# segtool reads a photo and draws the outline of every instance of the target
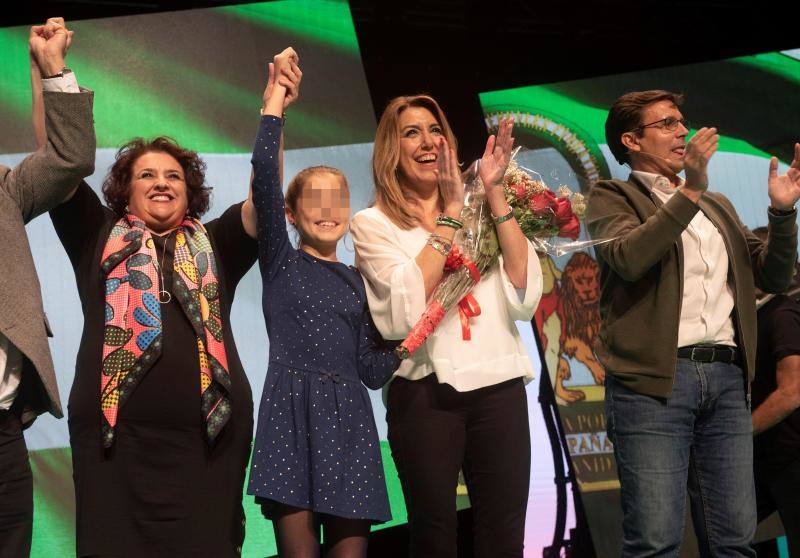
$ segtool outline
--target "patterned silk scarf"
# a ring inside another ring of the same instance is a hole
[[[101,267],[105,275],[105,321],[100,392],[103,446],[107,448],[113,444],[119,408],[124,404],[146,373],[159,358],[164,340],[158,294],[160,288],[169,289],[160,285],[157,255],[152,237],[142,220],[129,214],[117,222],[112,229],[103,251]],[[200,372],[200,390],[201,410],[205,420],[207,441],[212,443],[231,416],[230,382],[223,332],[216,263],[211,244],[204,227],[199,221],[186,218],[177,230],[175,244],[173,281],[170,289],[190,321],[196,334]]]

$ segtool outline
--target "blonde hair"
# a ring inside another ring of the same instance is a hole
[[[348,182],[343,172],[336,168],[322,165],[305,168],[296,174],[289,183],[285,197],[285,204],[293,213],[297,211],[297,202],[302,192],[303,187],[306,185],[311,177],[318,174],[331,174],[338,178],[341,186],[349,196],[350,191]]]
[[[408,200],[398,177],[398,169],[400,157],[399,138],[399,117],[408,107],[417,107],[427,109],[436,119],[442,128],[443,134],[449,146],[457,153],[458,149],[456,139],[442,109],[432,97],[422,94],[410,96],[402,96],[392,99],[384,110],[377,128],[372,160],[376,203],[397,227],[408,230],[418,225],[418,220],[408,208]]]

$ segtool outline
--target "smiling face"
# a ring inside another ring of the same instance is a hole
[[[433,187],[437,186],[437,179],[435,171],[437,167],[438,149],[439,138],[443,136],[443,128],[436,118],[427,108],[412,106],[404,110],[400,115],[398,120],[399,144],[400,149],[398,166],[400,174],[406,184]]]
[[[157,233],[166,232],[180,225],[187,213],[188,205],[188,195],[184,172],[179,162],[172,156],[163,152],[151,151],[143,154],[133,163],[130,184],[128,203],[129,212],[143,220],[148,228]]]
[[[689,131],[680,123],[674,131],[670,131],[664,128],[656,126],[650,126],[642,129],[638,132],[627,132],[622,135],[622,142],[628,150],[632,169],[664,174],[669,173],[676,174],[682,171],[684,167],[683,160],[688,132]],[[641,124],[649,124],[669,117],[679,120],[684,119],[679,109],[671,100],[661,100],[645,107],[641,116]]]
[[[301,244],[314,247],[320,252],[329,251],[346,233],[350,215],[349,192],[342,178],[332,173],[322,171],[313,173],[305,179],[293,210],[287,206],[286,210],[287,218],[296,228],[300,234]]]

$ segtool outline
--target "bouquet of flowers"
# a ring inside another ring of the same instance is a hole
[[[465,203],[460,218],[464,226],[457,231],[452,247],[445,264],[445,275],[434,291],[431,301],[425,311],[407,337],[395,350],[400,359],[408,358],[423,344],[451,308],[457,305],[462,327],[462,339],[470,340],[469,318],[480,315],[480,307],[470,292],[483,275],[497,265],[500,248],[495,225],[478,172],[478,160],[461,175],[465,185]],[[606,241],[577,241],[581,228],[580,220],[585,216],[586,204],[583,194],[571,192],[566,186],[559,187],[555,193],[547,187],[539,174],[519,166],[513,155],[503,179],[505,197],[523,233],[534,245],[537,251],[557,256]],[[558,241],[559,236],[570,241]]]

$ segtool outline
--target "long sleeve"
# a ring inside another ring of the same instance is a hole
[[[595,250],[621,278],[627,281],[634,281],[640,278],[662,259],[665,253],[672,248],[698,211],[699,207],[683,195],[675,195],[642,223],[626,195],[617,189],[612,181],[600,181],[592,189],[587,204],[587,221],[589,235],[594,239],[614,239],[609,242],[596,246]]]
[[[503,264],[503,255],[500,256],[498,265],[503,290],[510,317],[516,321],[531,321],[540,300],[543,288],[543,277],[539,258],[531,242],[527,240],[528,259],[525,289],[516,289],[506,273]]]
[[[387,383],[399,366],[401,362],[392,349],[398,343],[388,343],[382,340],[378,331],[371,317],[369,310],[365,305],[360,332],[358,354],[358,373],[362,382],[370,389],[378,389]]]
[[[51,210],[50,215],[54,228],[76,272],[86,266],[82,265],[85,260],[89,260],[94,257],[94,248],[97,242],[97,237],[112,211],[103,206],[97,195],[85,181],[81,181],[72,197]]]
[[[279,157],[281,128],[281,120],[274,116],[262,116],[251,162],[254,170],[252,185],[254,206],[256,211],[257,225],[257,237],[259,248],[259,260],[262,276],[266,280],[272,278],[291,248],[288,236],[285,214],[285,202],[280,181]]]
[[[397,237],[391,229],[391,224],[367,213],[373,209],[358,213],[351,221],[351,231],[356,252],[356,265],[365,279],[370,308],[374,322],[383,337],[387,339],[403,339],[410,331],[424,311],[426,306],[423,275],[414,258],[404,253]]]
[[[61,203],[82,179],[94,172],[96,143],[92,113],[93,93],[88,91],[80,93],[58,93],[45,91],[43,95],[45,110],[45,124],[47,132],[47,144],[26,158],[0,179],[0,190],[18,205],[26,223]]]
[[[241,279],[250,269],[256,260],[258,252],[258,243],[245,230],[242,220],[242,206],[244,202],[239,202],[226,209],[220,217],[205,224],[206,229],[213,238],[214,246],[214,256],[221,265],[222,271],[226,278],[226,284],[232,287],[238,284]]]
[[[793,277],[797,255],[798,231],[796,220],[797,212],[789,215],[777,215],[768,211],[769,224],[768,229],[768,241],[764,243],[744,225],[740,223],[746,239],[750,253],[755,285],[763,291],[771,293],[781,293],[788,289]]]

